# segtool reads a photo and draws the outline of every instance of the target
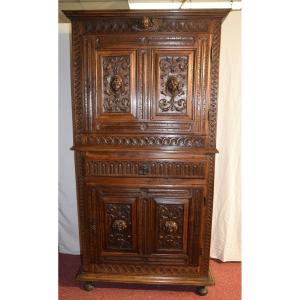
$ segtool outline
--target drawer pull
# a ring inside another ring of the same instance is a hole
[[[144,164],[139,166],[138,174],[141,175],[148,175],[150,170],[149,171],[149,166]]]

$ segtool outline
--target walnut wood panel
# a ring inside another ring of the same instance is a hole
[[[140,283],[209,285],[213,283],[209,268],[209,261],[214,182],[214,168],[216,147],[218,77],[221,23],[229,10],[181,10],[176,11],[140,10],[136,11],[73,11],[65,12],[72,22],[72,107],[76,176],[80,241],[82,264],[78,280]]]

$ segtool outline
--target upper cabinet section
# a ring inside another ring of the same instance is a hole
[[[103,144],[112,145],[124,142],[127,146],[141,141],[150,140],[152,146],[158,145],[215,148],[215,140],[220,29],[221,21],[229,11],[216,11],[111,11],[94,11],[64,12],[72,20],[73,92],[73,111],[75,145]],[[163,144],[159,138],[164,138],[167,143]]]

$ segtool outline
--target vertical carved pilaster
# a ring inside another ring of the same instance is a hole
[[[82,73],[82,64],[81,43],[82,39],[81,30],[81,23],[76,21],[72,23],[72,62],[73,60],[72,69],[73,78],[72,93],[73,93],[72,98],[72,106],[74,119],[73,123],[74,127],[74,137],[82,132],[83,116],[82,90],[82,83],[81,79]]]
[[[216,147],[216,136],[217,114],[218,81],[219,71],[219,63],[220,43],[221,25],[221,21],[217,20],[219,21],[214,21],[213,30],[212,44],[211,55],[211,82],[210,101],[208,114],[209,124],[209,147],[214,148]]]
[[[215,155],[210,155],[209,157],[208,170],[208,182],[207,201],[205,211],[205,232],[203,255],[202,259],[203,262],[201,270],[202,274],[205,275],[208,273],[209,267],[210,250],[211,234],[212,215],[213,205],[214,185],[214,181],[215,159]]]

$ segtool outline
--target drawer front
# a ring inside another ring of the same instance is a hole
[[[202,179],[206,178],[207,168],[207,161],[203,160],[199,161],[165,160],[144,160],[146,161],[138,160],[96,160],[86,159],[85,164],[85,175],[88,176],[134,177],[157,177],[180,178],[197,178]]]

